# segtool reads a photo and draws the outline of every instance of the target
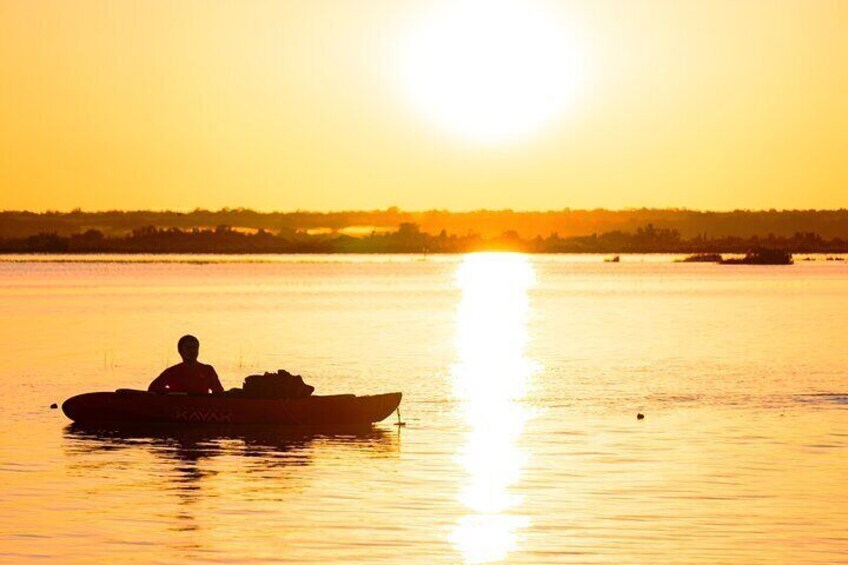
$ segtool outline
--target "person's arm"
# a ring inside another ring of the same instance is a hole
[[[210,381],[209,388],[213,394],[218,393],[224,392],[224,389],[214,368],[210,364],[209,369],[210,370],[209,375]]]
[[[167,382],[168,378],[168,373],[167,369],[151,382],[148,388],[149,392],[163,393],[168,392],[168,386]]]

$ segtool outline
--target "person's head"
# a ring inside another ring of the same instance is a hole
[[[178,340],[178,351],[184,362],[193,362],[197,360],[199,353],[199,340],[195,337],[191,335],[185,335]]]

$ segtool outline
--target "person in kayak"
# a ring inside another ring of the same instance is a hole
[[[200,394],[219,393],[224,391],[223,387],[215,370],[212,366],[201,363],[197,361],[199,353],[199,340],[191,335],[184,335],[178,342],[178,351],[183,360],[183,362],[165,369],[159,376],[150,383],[147,391],[161,393],[178,393]]]

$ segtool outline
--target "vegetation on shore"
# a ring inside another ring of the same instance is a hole
[[[346,235],[368,235],[371,231],[382,232],[396,231],[401,224],[417,224],[423,233],[437,235],[443,230],[450,234],[478,234],[481,239],[493,239],[512,231],[522,239],[547,238],[554,234],[563,239],[619,232],[632,234],[651,223],[657,230],[676,230],[684,241],[700,237],[706,239],[767,237],[772,233],[777,238],[791,238],[797,233],[816,233],[826,240],[837,238],[848,240],[848,210],[742,210],[719,212],[678,209],[574,210],[537,211],[487,210],[456,212],[442,210],[412,211],[389,208],[384,210],[324,212],[259,212],[247,209],[197,210],[185,213],[169,211],[36,212],[14,211],[0,212],[0,238],[19,239],[43,233],[53,233],[65,237],[95,229],[108,238],[128,236],[135,230],[150,227],[166,230],[170,228],[213,230],[218,226],[230,226],[236,231],[255,232],[261,230],[290,239],[298,232]]]
[[[485,237],[475,233],[463,235],[450,234],[444,229],[437,234],[425,233],[414,223],[402,223],[395,231],[376,231],[357,237],[340,233],[311,233],[304,231],[281,230],[276,233],[260,229],[252,233],[223,225],[212,229],[191,229],[147,227],[135,229],[126,235],[108,236],[98,230],[91,229],[75,234],[40,233],[23,237],[0,238],[0,253],[456,253],[490,250],[504,250],[534,253],[745,253],[752,249],[763,248],[794,253],[848,253],[848,239],[836,237],[827,240],[815,232],[799,232],[790,236],[742,237],[737,236],[711,237],[702,234],[685,239],[678,230],[658,228],[650,224],[630,232],[615,230],[606,233],[566,237],[553,233],[546,237],[522,238],[516,231],[508,231],[494,237]]]

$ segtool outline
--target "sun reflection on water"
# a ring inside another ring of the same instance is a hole
[[[455,396],[461,401],[463,417],[469,430],[457,457],[468,476],[459,500],[469,510],[452,531],[451,540],[467,563],[486,563],[503,559],[517,547],[519,531],[528,526],[528,519],[516,512],[522,502],[509,490],[519,479],[527,455],[518,441],[530,413],[520,401],[526,394],[534,366],[524,353],[528,342],[529,289],[535,282],[534,269],[526,256],[508,253],[482,253],[467,256],[458,268],[456,281],[462,293],[457,316],[457,360],[452,373]]]

